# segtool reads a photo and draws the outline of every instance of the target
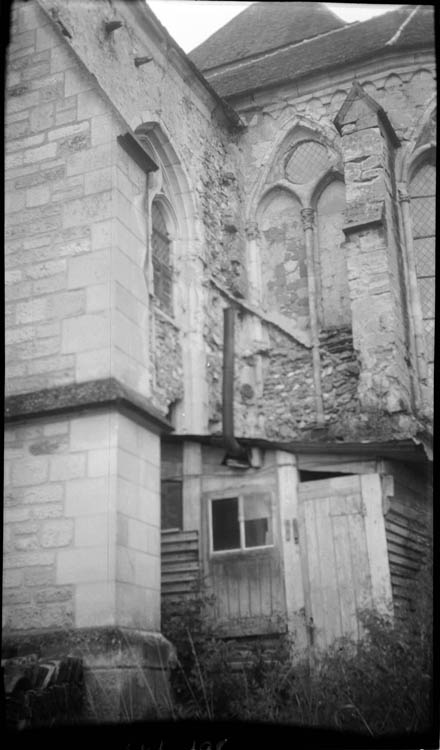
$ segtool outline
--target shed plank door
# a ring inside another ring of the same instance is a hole
[[[313,645],[318,649],[324,649],[338,637],[347,636],[357,639],[361,634],[361,624],[359,614],[362,609],[374,606],[383,611],[390,606],[390,584],[384,522],[382,511],[380,478],[377,474],[359,476],[355,475],[303,483],[299,486],[299,511],[300,545],[304,575],[306,613],[309,621],[313,626],[310,632]]]

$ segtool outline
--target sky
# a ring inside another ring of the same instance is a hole
[[[148,0],[148,4],[159,19],[182,49],[188,53],[244,9],[252,3],[232,0]],[[341,3],[323,3],[346,22],[362,20],[385,13],[400,6],[395,4]]]

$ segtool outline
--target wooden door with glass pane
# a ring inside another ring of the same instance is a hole
[[[279,536],[274,505],[274,493],[270,491],[245,491],[237,493],[226,492],[205,498],[209,545],[207,552],[207,568],[214,598],[215,623],[227,635],[249,635],[285,631],[285,600],[278,541]]]

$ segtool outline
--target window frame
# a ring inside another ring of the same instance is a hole
[[[241,554],[248,554],[257,551],[273,549],[275,546],[275,509],[274,505],[273,492],[269,490],[262,490],[250,488],[246,488],[238,491],[228,490],[209,495],[208,500],[208,523],[209,557],[225,556]],[[245,520],[244,509],[245,495],[261,493],[269,496],[269,517],[271,522],[272,542],[268,544],[249,547],[245,547]],[[240,538],[240,547],[230,549],[218,550],[214,550],[213,517],[212,505],[216,500],[238,499],[238,518]]]
[[[411,233],[413,256],[412,260],[414,267],[417,283],[419,308],[422,321],[426,362],[428,366],[434,366],[435,349],[428,351],[428,347],[429,335],[427,331],[427,322],[433,322],[433,335],[435,343],[435,301],[432,315],[426,315],[422,302],[422,281],[425,279],[434,279],[434,298],[435,296],[435,283],[436,275],[435,271],[436,261],[436,224],[435,207],[434,210],[434,228],[432,233],[427,235],[419,235],[418,224],[416,220],[416,210],[412,199],[422,199],[424,196],[413,195],[412,185],[413,181],[426,166],[431,166],[434,170],[434,191],[433,196],[425,196],[433,198],[434,206],[436,205],[436,177],[437,155],[436,145],[431,143],[426,146],[421,148],[413,159],[409,169],[406,187],[410,202],[410,207],[409,211],[410,217]],[[423,273],[418,269],[415,241],[433,237],[434,245],[434,274],[429,274]]]
[[[173,258],[175,243],[175,221],[171,209],[165,196],[163,193],[158,193],[152,199],[149,211],[149,221],[150,225],[149,234],[149,246],[150,250],[149,255],[149,264],[151,276],[151,282],[150,293],[153,299],[155,309],[170,320],[174,322],[175,316],[175,289],[174,266]],[[164,301],[160,294],[161,290],[156,288],[155,281],[155,266],[158,268],[160,275],[167,278],[170,285],[170,306],[169,308],[164,305]],[[157,235],[159,239],[168,244],[169,261],[168,264],[154,257],[154,236]],[[153,207],[157,209],[166,227],[166,236],[161,230],[154,226],[153,217]]]

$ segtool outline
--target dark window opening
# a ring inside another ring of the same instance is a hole
[[[263,519],[254,519],[245,521],[245,545],[247,548],[251,547],[264,546],[270,543],[268,540],[269,532],[269,521],[268,517]]]
[[[299,470],[299,476],[300,482],[304,482],[315,481],[334,478],[348,476],[353,474],[346,472],[343,473],[339,472],[317,472],[313,471]]]
[[[183,509],[182,480],[161,480],[161,527],[163,530],[168,529],[177,529],[181,530],[183,527]]]
[[[227,498],[212,501],[212,515],[213,547],[214,551],[233,549],[240,549],[240,531],[238,515],[238,498]]]
[[[254,493],[241,495],[235,498],[225,498],[212,501],[212,529],[213,551],[236,550],[268,546],[273,544],[271,497],[270,493]]]

